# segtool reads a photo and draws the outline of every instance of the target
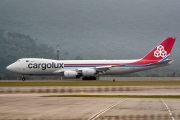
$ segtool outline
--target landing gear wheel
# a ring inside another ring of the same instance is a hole
[[[96,77],[94,76],[85,76],[81,79],[84,80],[96,80]]]
[[[22,77],[22,81],[25,81],[25,77],[23,75]]]

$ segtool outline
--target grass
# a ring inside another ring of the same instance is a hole
[[[41,96],[44,97],[90,97],[93,98],[91,97],[98,98],[171,98],[180,99],[180,95],[52,95],[48,96]]]
[[[115,81],[117,82],[99,80],[97,81],[43,81],[39,82],[41,81],[37,81],[33,80],[35,81],[14,81],[16,82],[9,81],[11,82],[5,81],[0,81],[0,87],[7,86],[169,86],[180,85],[180,80],[166,81],[168,80],[164,81],[160,80],[161,81],[156,80],[152,81],[145,81],[147,80],[143,81],[142,80],[140,81]]]

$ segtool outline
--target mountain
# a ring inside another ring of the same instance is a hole
[[[24,58],[28,57],[35,58],[33,57],[42,58],[47,58],[54,59],[55,57],[54,50],[53,48],[46,45],[47,44],[40,43],[37,41],[33,39],[27,35],[25,35],[18,33],[11,32],[3,30],[0,30],[0,66],[1,66],[0,73],[2,75],[6,74],[10,74],[6,69],[7,65],[8,65],[14,62],[20,58]]]

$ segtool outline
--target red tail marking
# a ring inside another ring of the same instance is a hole
[[[169,37],[164,40],[158,45],[153,49],[146,55],[141,59],[144,60],[160,60],[164,58],[165,57],[170,54],[171,51],[173,46],[176,39],[176,38],[173,37]]]

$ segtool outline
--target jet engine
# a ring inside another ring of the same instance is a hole
[[[68,78],[77,78],[75,77],[79,74],[75,71],[65,71],[64,74],[65,77]]]
[[[83,69],[82,71],[82,75],[85,76],[94,76],[94,75],[96,72],[96,70],[92,69]]]

